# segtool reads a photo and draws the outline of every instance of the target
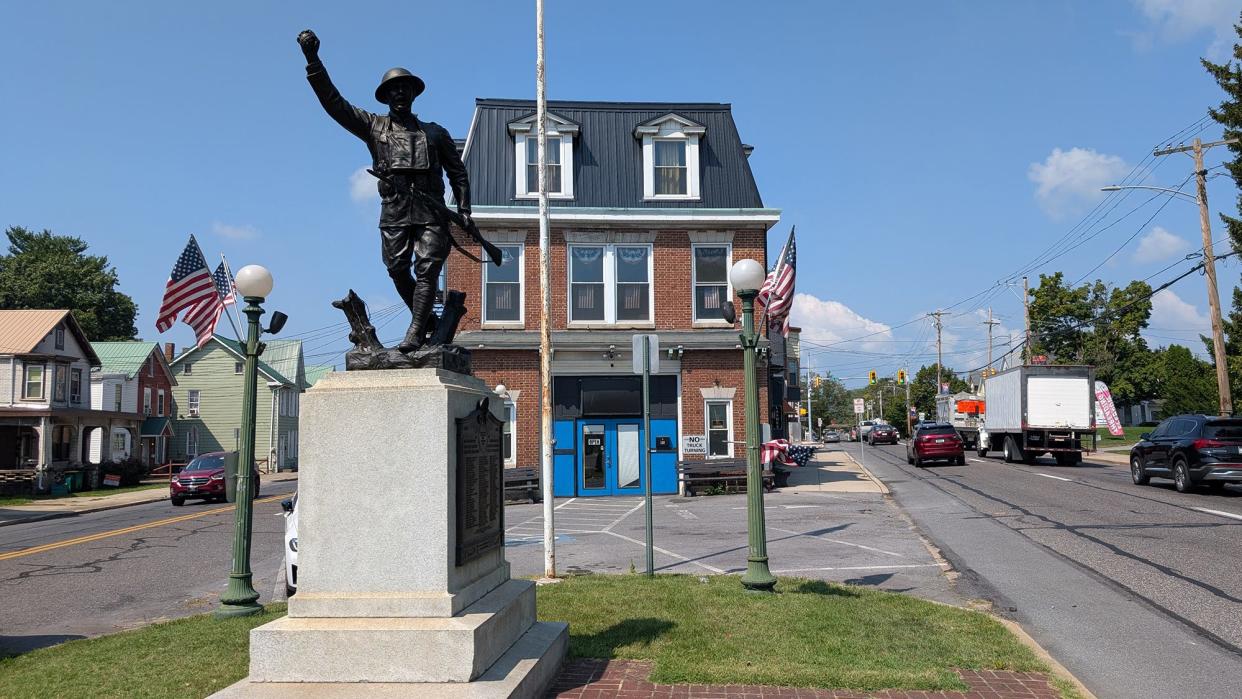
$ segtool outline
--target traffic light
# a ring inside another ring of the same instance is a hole
[[[897,383],[900,385],[904,385],[906,382],[906,373],[904,369],[899,369],[897,373]]]
[[[813,379],[813,387],[817,389],[820,388],[822,381],[822,377],[817,375]]]
[[[870,370],[869,375],[869,384],[874,386],[877,382],[877,375],[875,370]]]

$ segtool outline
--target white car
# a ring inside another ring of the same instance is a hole
[[[290,597],[296,593],[297,587],[297,552],[298,548],[297,527],[298,522],[297,505],[297,493],[292,498],[281,501],[285,519],[284,540],[284,550],[286,595]]]

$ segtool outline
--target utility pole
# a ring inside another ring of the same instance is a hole
[[[1028,277],[1023,276],[1023,299],[1024,311],[1025,333],[1025,359],[1024,363],[1029,363],[1031,356],[1031,323],[1029,305],[1029,290]]]
[[[808,425],[808,434],[814,435],[815,425],[813,415],[812,395],[813,381],[811,371],[809,368],[807,371],[807,387],[806,391],[807,399]]]
[[[944,312],[939,310],[935,312],[927,315],[935,318],[935,324],[937,335],[937,378],[935,390],[935,394],[939,395],[941,391],[942,371],[942,348],[941,337],[942,323],[941,318]]]
[[[540,249],[539,257],[540,289],[541,296],[540,309],[541,435],[541,487],[543,494],[544,579],[556,579],[552,441],[551,350],[550,315],[550,225],[548,204],[546,153],[546,82],[544,52],[543,0],[537,0],[537,144],[539,231]]]
[[[1000,322],[993,319],[991,306],[989,309],[989,313],[988,320],[984,322],[987,326],[988,338],[988,360],[985,375],[990,372],[993,360],[993,326],[1001,324]]]
[[[913,439],[912,424],[910,390],[911,379],[907,369],[906,374],[905,389],[906,387],[906,406],[907,428],[907,439]]]
[[[1214,260],[1206,186],[1206,172],[1203,162],[1203,152],[1215,146],[1236,143],[1238,139],[1223,140],[1204,144],[1197,136],[1191,145],[1157,150],[1154,155],[1159,156],[1188,151],[1193,154],[1197,189],[1197,202],[1199,206],[1203,245],[1204,265],[1213,337],[1214,356],[1219,396],[1219,414],[1224,417],[1232,415],[1233,410],[1224,344],[1223,329]]]

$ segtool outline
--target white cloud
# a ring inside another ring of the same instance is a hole
[[[246,225],[232,225],[217,221],[212,223],[211,228],[211,232],[218,236],[236,240],[248,240],[257,238],[260,234],[258,230],[252,226]]]
[[[1149,323],[1152,330],[1158,334],[1166,335],[1172,332],[1189,335],[1190,341],[1197,345],[1198,343],[1195,333],[1210,335],[1210,319],[1195,306],[1183,300],[1173,290],[1165,289],[1152,296],[1152,311]],[[1162,341],[1156,344],[1167,344]]]
[[[1082,211],[1085,207],[1104,196],[1100,188],[1120,181],[1132,169],[1121,157],[1096,152],[1091,149],[1074,147],[1067,151],[1055,147],[1044,162],[1031,164],[1028,170],[1028,178],[1037,185],[1036,197],[1044,211],[1054,219],[1062,219]]]
[[[351,199],[356,202],[366,202],[372,200],[378,200],[379,196],[376,184],[377,180],[374,176],[367,172],[366,166],[362,166],[350,175],[349,182]]]
[[[819,344],[833,343],[867,335],[873,336],[848,345],[852,349],[864,348],[874,350],[891,351],[890,343],[875,343],[875,347],[870,347],[868,341],[892,340],[892,331],[888,325],[864,317],[838,301],[822,300],[807,293],[796,293],[791,312],[791,324],[802,329],[801,338]]]
[[[1163,261],[1171,258],[1189,247],[1190,243],[1159,226],[1154,226],[1150,232],[1141,239],[1133,258],[1136,263],[1147,263]]]
[[[1156,38],[1168,41],[1182,41],[1205,32],[1212,36],[1212,41],[1206,50],[1209,57],[1219,61],[1229,57],[1234,37],[1233,25],[1239,18],[1239,12],[1242,8],[1236,0],[1135,0],[1135,4],[1151,25],[1150,31],[1136,36],[1136,40],[1140,48],[1150,45]]]

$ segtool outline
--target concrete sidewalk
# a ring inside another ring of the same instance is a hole
[[[886,494],[889,490],[858,463],[856,459],[846,451],[828,451],[820,447],[806,468],[792,468],[788,481],[789,485],[780,492],[799,493],[871,493]]]
[[[149,489],[108,495],[105,491],[97,491],[99,495],[57,498],[38,501],[28,505],[0,507],[0,526],[6,526],[74,516],[161,501],[169,498],[169,492],[167,486]],[[261,483],[272,483],[296,480],[298,475],[297,471],[286,471],[272,474],[261,474]]]

